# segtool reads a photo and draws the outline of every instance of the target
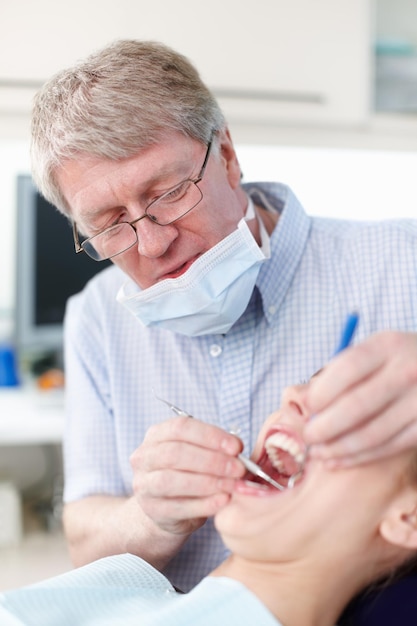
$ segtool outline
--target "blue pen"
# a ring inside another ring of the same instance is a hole
[[[349,346],[351,342],[357,326],[359,319],[359,314],[355,312],[348,315],[340,340],[339,344],[334,354],[334,356]]]

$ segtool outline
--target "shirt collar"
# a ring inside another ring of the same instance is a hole
[[[280,215],[278,222],[271,236],[270,242],[271,248],[271,258],[261,266],[257,281],[257,286],[261,295],[264,314],[269,323],[273,324],[278,318],[279,309],[292,282],[307,243],[311,225],[311,220],[290,188],[280,183],[260,183],[256,182],[244,184],[244,188],[256,204],[268,210],[277,211]]]

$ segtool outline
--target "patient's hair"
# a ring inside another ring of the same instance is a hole
[[[66,160],[76,159],[80,154],[115,160],[131,157],[142,149],[160,141],[166,132],[177,131],[203,143],[207,143],[213,130],[219,130],[225,127],[224,117],[214,97],[202,81],[196,69],[184,56],[157,42],[129,40],[119,40],[107,46],[73,67],[60,72],[44,85],[35,97],[32,118],[31,137],[32,178],[42,194],[62,211],[68,212],[68,208],[55,180],[54,173]]]

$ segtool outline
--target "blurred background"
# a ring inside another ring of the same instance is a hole
[[[0,359],[0,591],[70,568],[61,528],[63,394],[65,381],[60,358],[62,311],[54,302],[55,317],[40,322],[32,310],[40,293],[55,291],[51,263],[37,257],[37,215],[44,225],[43,232],[60,228],[30,185],[29,140],[30,114],[33,94],[50,75],[117,38],[157,39],[177,49],[193,61],[225,111],[246,180],[276,180],[290,185],[310,214],[366,219],[417,216],[415,173],[417,169],[417,3],[413,0],[262,0],[212,0],[208,4],[187,0],[117,0],[72,0],[70,4],[47,0],[0,0],[0,317],[0,358],[14,358],[15,380],[2,380]],[[75,262],[70,238],[63,256],[71,263]],[[76,272],[86,278],[90,270]]]

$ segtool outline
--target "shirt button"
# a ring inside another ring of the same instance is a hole
[[[214,344],[210,346],[210,355],[213,357],[218,357],[222,352],[222,347],[216,344]]]
[[[274,315],[276,312],[276,307],[274,305],[270,305],[272,306],[269,306],[268,310],[270,314],[270,315]]]

